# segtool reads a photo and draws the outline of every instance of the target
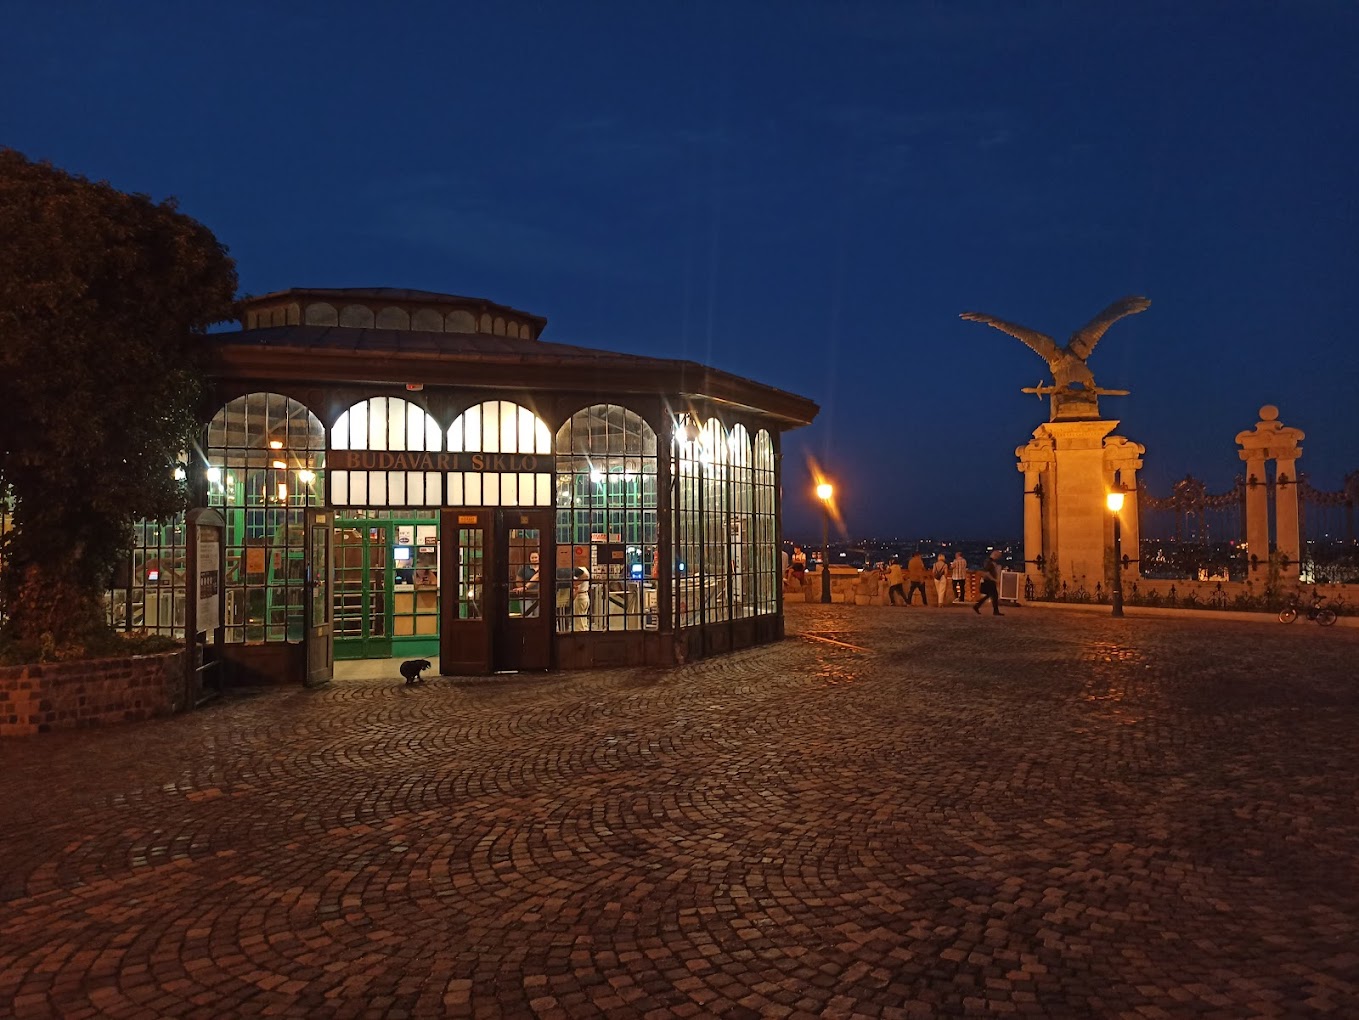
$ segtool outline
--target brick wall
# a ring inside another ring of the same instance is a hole
[[[184,651],[174,651],[153,655],[0,667],[0,737],[34,734],[52,730],[141,720],[178,711],[185,708]]]

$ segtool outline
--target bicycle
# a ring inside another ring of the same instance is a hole
[[[1317,593],[1313,593],[1311,605],[1305,609],[1307,620],[1315,620],[1320,626],[1332,626],[1336,621],[1339,614]],[[1285,623],[1290,623],[1297,619],[1302,608],[1296,594],[1290,597],[1289,603],[1279,613],[1279,621]]]

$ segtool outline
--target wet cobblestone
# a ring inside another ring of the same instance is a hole
[[[174,719],[0,743],[0,1014],[22,1017],[909,1017],[959,1016],[1128,1017],[1359,1016],[1359,631],[1013,609],[998,619],[949,610],[791,606],[786,642],[680,668],[486,680],[350,681],[321,691],[264,691]]]

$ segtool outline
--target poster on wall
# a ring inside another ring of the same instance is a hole
[[[213,632],[220,624],[220,530],[212,527],[203,527],[198,531],[197,548],[197,593],[196,624],[198,631]]]

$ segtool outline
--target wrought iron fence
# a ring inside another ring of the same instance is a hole
[[[1152,496],[1143,485],[1137,490],[1140,537],[1140,573],[1146,578],[1218,580],[1239,580],[1245,578],[1249,565],[1244,553],[1245,527],[1245,481],[1240,475],[1226,492],[1213,494],[1202,481],[1188,475],[1173,486],[1170,495],[1163,498]]]
[[[1302,558],[1300,580],[1321,584],[1359,583],[1359,538],[1356,534],[1356,510],[1359,506],[1359,470],[1346,474],[1340,490],[1331,492],[1320,490],[1311,484],[1306,474],[1299,475],[1300,522]]]

